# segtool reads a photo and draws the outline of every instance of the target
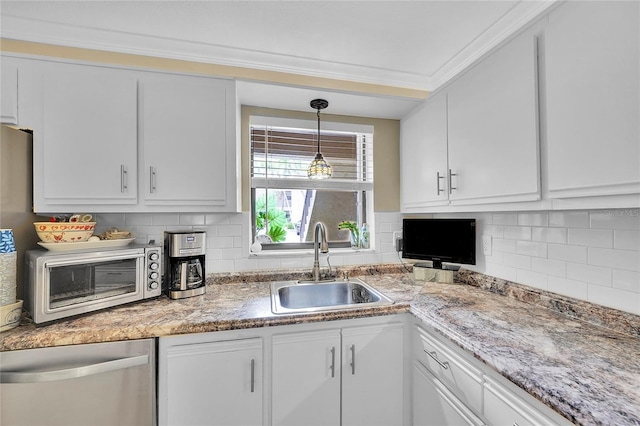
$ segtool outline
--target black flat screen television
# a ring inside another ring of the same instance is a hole
[[[476,219],[428,219],[404,218],[403,225],[402,257],[407,259],[431,261],[433,264],[432,268],[443,269],[442,263],[468,264],[475,265],[476,253]]]

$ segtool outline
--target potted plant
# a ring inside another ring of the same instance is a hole
[[[360,238],[359,237],[359,231],[356,223],[352,221],[343,221],[338,224],[338,229],[341,230],[346,229],[350,231],[350,239],[351,247],[355,249],[359,247]]]

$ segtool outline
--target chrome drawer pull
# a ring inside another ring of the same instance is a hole
[[[331,372],[331,376],[332,378],[335,377],[335,347],[332,347],[331,350],[331,366],[330,364]]]
[[[427,350],[424,350],[424,352],[428,354],[431,358],[437,362],[442,368],[447,369],[449,368],[449,364],[447,361],[443,362],[438,359],[437,354],[435,351],[431,352],[427,352]]]
[[[352,371],[352,375],[355,375],[355,345],[351,345],[350,350],[352,354],[352,360],[351,365]]]
[[[441,192],[444,192],[444,189],[441,189],[440,186],[440,179],[445,179],[445,176],[440,176],[440,174],[441,173],[437,172],[437,195],[439,196]]]
[[[253,393],[254,393],[255,389],[255,359],[251,359],[251,387],[250,392]]]

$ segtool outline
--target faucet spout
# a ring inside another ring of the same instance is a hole
[[[314,282],[319,282],[320,280],[319,251],[327,254],[329,250],[328,247],[327,232],[325,224],[321,222],[317,222],[315,226],[314,233],[314,263],[312,273]]]

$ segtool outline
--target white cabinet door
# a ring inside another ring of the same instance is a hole
[[[14,61],[3,56],[0,59],[0,80],[1,84],[0,89],[0,123],[18,125],[18,68]]]
[[[341,342],[339,329],[273,335],[272,343],[272,425],[340,425],[340,346]]]
[[[487,421],[488,425],[496,425],[495,426],[516,424],[520,426],[531,426],[535,425],[546,426],[551,426],[559,424],[567,424],[567,420],[562,420],[562,423],[557,423],[543,415],[542,413],[522,399],[518,397],[512,392],[491,379],[487,377],[484,386],[484,415]]]
[[[161,76],[145,75],[140,86],[141,95],[140,112],[140,134],[144,155],[143,190],[146,205],[163,205],[217,206],[224,210],[233,196],[235,189],[235,123],[234,82],[200,77],[169,75]]]
[[[241,425],[261,425],[263,393],[262,384],[262,338],[250,338],[248,339],[170,346],[164,350],[161,345],[160,356],[159,399],[159,425],[218,425],[222,426]]]
[[[554,198],[640,193],[640,185],[640,6],[639,2],[609,1],[605,2],[568,2],[551,13],[546,31],[546,95],[549,193]]]
[[[137,203],[137,100],[136,89],[137,81],[133,72],[90,66],[47,63],[44,69],[42,127],[34,130],[34,155],[35,173],[34,202],[36,211],[51,211],[53,205],[132,204]]]
[[[402,119],[401,124],[400,142],[401,160],[401,199],[403,212],[419,212],[421,208],[448,204],[447,169],[447,98],[446,93],[440,93],[432,96],[409,116]]]
[[[389,323],[391,324],[344,328],[342,334],[342,425],[403,425],[403,323]]]
[[[462,425],[482,425],[485,423],[459,400],[456,397],[449,389],[432,375],[423,365],[416,361],[413,367],[412,397],[413,415],[413,426],[436,426],[449,425],[453,426]]]
[[[538,200],[540,196],[538,126],[537,113],[537,101],[536,40],[532,34],[524,33],[484,59],[448,87],[448,140],[449,166],[452,174],[450,199],[452,204],[470,204]]]

